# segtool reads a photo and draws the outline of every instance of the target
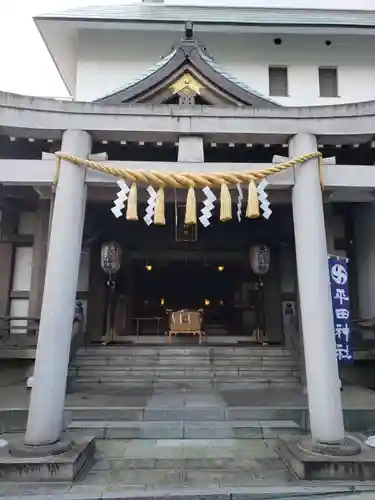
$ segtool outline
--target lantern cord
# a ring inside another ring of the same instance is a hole
[[[176,188],[174,188],[174,199],[175,217],[175,229],[177,235],[178,225],[178,210],[177,195]]]

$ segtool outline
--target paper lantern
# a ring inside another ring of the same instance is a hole
[[[101,266],[103,270],[106,274],[111,275],[116,274],[119,270],[121,266],[121,256],[122,252],[120,247],[118,243],[114,241],[110,241],[103,244],[101,248]]]
[[[267,273],[269,269],[270,265],[270,251],[268,247],[263,244],[258,245],[251,246],[249,253],[250,265],[253,272],[258,275],[263,275]]]

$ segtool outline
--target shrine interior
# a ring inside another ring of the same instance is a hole
[[[88,306],[88,341],[124,342],[133,337],[144,339],[148,337],[164,335],[168,328],[168,312],[186,310],[202,312],[204,333],[210,337],[240,338],[244,341],[264,341],[271,344],[283,344],[282,301],[296,301],[293,224],[290,204],[274,204],[271,219],[243,219],[239,222],[236,215],[237,206],[233,205],[233,220],[225,222],[219,221],[219,209],[215,208],[209,227],[184,225],[185,205],[172,201],[165,205],[166,226],[149,225],[142,220],[145,205],[139,205],[139,221],[127,221],[124,216],[116,219],[111,212],[111,205],[107,203],[90,203],[87,209],[83,243],[91,246],[91,275]],[[107,278],[100,266],[100,248],[103,242],[116,241],[122,249],[121,266],[116,275],[110,316],[113,328],[108,336],[108,295]],[[253,273],[250,263],[249,248],[261,244],[266,245],[271,253],[269,271],[262,276]],[[282,265],[286,250],[289,260]],[[97,329],[101,324],[101,334]]]

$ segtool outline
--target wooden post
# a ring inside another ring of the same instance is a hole
[[[12,283],[14,255],[14,246],[12,242],[12,236],[16,235],[18,219],[18,214],[13,210],[9,208],[3,208],[2,212],[1,223],[0,257],[0,315],[8,315],[10,308],[10,295]]]
[[[36,218],[36,226],[34,235],[33,256],[29,302],[29,316],[35,318],[40,317],[42,302],[46,267],[48,240],[48,234],[50,214],[50,200],[40,200]]]
[[[106,277],[101,268],[100,261],[100,246],[96,245],[91,248],[90,262],[89,283],[87,311],[87,340],[93,342],[99,342],[105,334],[105,322],[104,324],[106,301],[106,287],[105,285]]]
[[[279,259],[279,254],[277,249],[271,252],[270,268],[264,277],[264,288],[263,292],[264,302],[263,306],[264,310],[265,324],[265,332],[267,336],[267,340],[272,343],[281,343],[283,339],[282,316],[282,302],[281,281]]]

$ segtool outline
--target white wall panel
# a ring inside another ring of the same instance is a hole
[[[289,106],[306,106],[357,102],[375,99],[375,61],[372,55],[375,51],[375,36],[309,35],[282,35],[283,44],[278,46],[274,44],[275,35],[268,34],[198,33],[197,36],[214,58],[216,63],[250,87],[265,96],[269,94],[268,66],[286,66],[288,70],[288,82],[289,96],[275,98],[279,103]],[[127,85],[144,74],[170,52],[173,45],[180,37],[181,33],[154,31],[150,33],[102,31],[87,30],[81,34],[80,39],[76,94],[77,100],[93,100]],[[320,67],[338,67],[338,80],[339,98],[321,98],[319,94],[319,80],[318,69]],[[328,38],[331,42],[330,47],[324,43]]]
[[[27,299],[12,299],[10,306],[10,317],[28,317],[29,300]],[[10,333],[15,334],[27,334],[27,320],[12,320],[10,326],[11,328]]]
[[[13,277],[12,287],[12,291],[30,291],[31,277],[32,266],[33,256],[33,247],[16,247],[15,254]]]
[[[20,215],[19,219],[18,228],[18,233],[20,234],[27,235],[31,235],[35,233],[36,225],[36,216],[37,216],[36,212],[22,212]]]

